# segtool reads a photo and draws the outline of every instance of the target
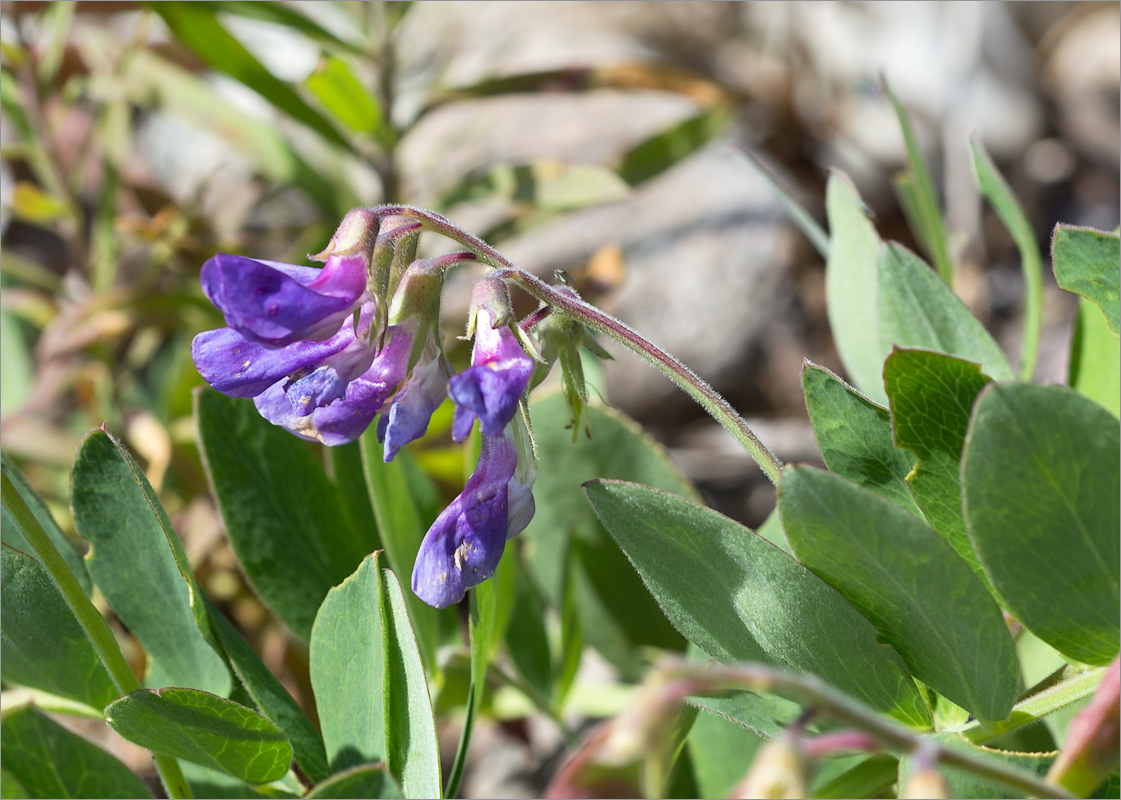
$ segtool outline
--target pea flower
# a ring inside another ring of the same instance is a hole
[[[466,590],[493,576],[507,541],[526,527],[533,515],[534,505],[531,488],[537,472],[523,421],[513,419],[535,364],[522,349],[511,326],[512,311],[506,286],[500,279],[484,278],[475,284],[469,321],[475,336],[471,367],[449,379],[448,393],[457,405],[451,436],[458,442],[466,438],[477,418],[480,422],[482,445],[476,469],[459,496],[438,516],[423,540],[414,565],[412,590],[425,602],[440,609],[463,599]]]
[[[333,446],[355,441],[380,412],[406,406],[405,422],[391,426],[395,448],[423,434],[435,405],[417,405],[413,383],[426,387],[448,377],[438,337],[439,290],[444,271],[451,264],[474,257],[465,251],[414,263],[399,271],[393,308],[386,314],[383,297],[371,294],[369,286],[388,288],[388,269],[398,252],[391,252],[393,242],[415,233],[419,225],[398,216],[379,220],[372,211],[361,209],[348,213],[320,258],[327,262],[322,270],[221,254],[209,260],[202,269],[203,290],[225,316],[228,327],[199,334],[192,344],[192,355],[202,377],[217,390],[234,397],[253,397],[261,416],[299,436]]]

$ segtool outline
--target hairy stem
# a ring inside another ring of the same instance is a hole
[[[608,336],[644,358],[695,400],[740,442],[772,482],[777,484],[783,464],[760,440],[730,403],[680,361],[645,338],[624,323],[567,291],[561,291],[515,264],[485,242],[434,212],[406,205],[374,207],[373,211],[380,215],[404,215],[422,220],[428,229],[441,234],[474,251],[479,261],[495,269],[497,276],[509,280],[554,309],[554,313],[563,313]]]

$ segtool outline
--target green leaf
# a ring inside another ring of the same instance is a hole
[[[1118,234],[1059,224],[1055,227],[1052,243],[1053,268],[1059,287],[1080,295],[1096,304],[1105,315],[1110,329],[1116,338],[1119,334],[1119,284],[1121,280],[1121,238]]]
[[[292,759],[292,748],[284,734],[271,722],[256,712],[232,701],[199,690],[179,688],[141,689],[121,698],[106,708],[106,722],[115,731],[129,741],[163,755],[183,759],[225,772],[240,780],[253,784],[271,782],[286,775]]]
[[[824,782],[813,790],[811,796],[817,800],[883,797],[896,782],[898,771],[898,758],[893,755],[882,753],[866,758],[837,776]]]
[[[1069,368],[1069,385],[1111,412],[1116,417],[1121,417],[1121,341],[1110,331],[1106,317],[1095,304],[1083,297],[1079,301],[1079,306],[1071,348]]]
[[[1018,768],[1041,777],[1045,775],[1050,765],[1055,759],[1056,753],[1014,753],[977,746],[952,733],[930,734],[940,745],[949,749],[963,752],[992,761],[1005,767]],[[946,781],[949,796],[959,798],[1019,798],[1024,796],[1022,791],[1011,788],[999,782],[979,777],[968,771],[950,766],[941,765],[938,769]],[[899,784],[901,790],[914,770],[913,757],[906,755],[899,761]]]
[[[5,714],[0,725],[3,746],[0,750],[0,765],[5,773],[4,794],[11,797],[8,776],[19,783],[28,798],[150,798],[151,794],[140,780],[120,761],[100,748],[64,728],[33,707],[27,707]]]
[[[317,610],[330,588],[347,578],[366,553],[363,538],[354,531],[337,492],[306,443],[260,417],[251,400],[226,397],[209,389],[195,395],[200,453],[233,549],[249,581],[266,604],[301,637],[308,639]]]
[[[60,529],[47,507],[26,481],[14,463],[6,454],[0,453],[0,469],[11,481],[17,492],[56,548],[80,586],[87,595],[92,591],[92,584],[84,561],[72,542]],[[0,525],[3,543],[32,556],[33,554],[23,535],[21,527],[4,505]]]
[[[273,3],[264,3],[242,0],[199,0],[197,4],[206,6],[215,11],[263,21],[292,28],[314,41],[332,48],[344,49],[361,55],[364,51],[360,45],[343,40],[334,35],[288,5]]]
[[[615,170],[628,185],[635,186],[660,174],[696,151],[728,126],[732,116],[726,108],[718,107],[705,110],[641,142],[625,153]]]
[[[551,159],[524,164],[501,164],[488,169],[482,174],[469,177],[446,194],[437,205],[443,208],[464,202],[484,200],[528,206],[549,212],[561,212],[621,200],[629,194],[630,188],[614,171],[595,164],[573,164]]]
[[[645,671],[645,664],[636,656],[636,648],[643,645],[676,650],[683,649],[684,641],[662,614],[630,564],[598,520],[579,487],[582,482],[597,478],[631,480],[696,499],[696,492],[673,465],[665,451],[633,422],[615,410],[592,404],[586,409],[593,436],[579,436],[576,442],[565,427],[570,420],[564,396],[559,392],[535,398],[532,407],[538,450],[538,477],[534,487],[536,513],[527,530],[518,536],[528,571],[554,608],[563,608],[566,591],[575,591],[578,615],[585,640],[628,677],[638,679]]]
[[[334,56],[323,56],[315,70],[305,81],[305,85],[334,117],[353,131],[374,135],[382,121],[381,110],[376,100],[355,76],[346,62]]]
[[[907,486],[906,479],[916,460],[906,452],[895,447],[890,416],[887,410],[864,397],[827,370],[807,361],[803,365],[802,380],[806,405],[813,431],[824,461],[829,470],[843,476],[917,514],[921,514]]]
[[[1025,286],[1024,319],[1019,377],[1026,382],[1032,378],[1036,362],[1042,323],[1043,307],[1042,266],[1038,244],[1028,216],[988,154],[975,137],[971,142],[974,169],[979,189],[1009,231],[1019,250]],[[986,371],[998,380],[1004,380],[1005,376]]]
[[[0,620],[2,624],[3,658],[1,662],[3,680],[39,689],[79,701],[100,710],[119,695],[101,660],[59,591],[39,562],[30,556],[4,545],[2,549],[1,604],[5,611]]]
[[[946,230],[928,166],[919,145],[905,110],[885,78],[884,85],[899,122],[905,145],[909,170],[904,180],[896,184],[897,190],[902,187],[903,207],[907,212],[908,222],[933,259],[937,272],[947,285],[952,285],[953,267],[949,253]]]
[[[759,736],[713,713],[705,713],[697,716],[688,737],[688,753],[696,783],[699,797],[728,797],[731,789],[743,779],[757,751],[766,741]]]
[[[942,280],[916,255],[897,243],[888,243],[879,249],[878,260],[879,293],[877,307],[880,334],[879,369],[893,347],[931,350],[980,364],[983,372],[997,380],[1010,380],[1014,377],[1005,357],[991,336]]]
[[[546,610],[524,571],[515,563],[515,595],[510,619],[505,635],[506,649],[515,668],[528,684],[544,696],[549,697],[554,693],[553,661],[546,629]]]
[[[383,548],[365,478],[364,463],[359,441],[355,441],[348,444],[326,448],[328,459],[328,474],[336,486],[344,510],[349,516],[351,524],[361,542],[361,548],[367,553]]]
[[[336,774],[327,780],[313,787],[304,797],[308,800],[349,800],[353,798],[405,798],[393,777],[386,769],[384,763],[354,767]]]
[[[194,578],[181,543],[156,495],[133,459],[115,439],[102,430],[89,434],[78,452],[71,475],[71,499],[77,531],[91,543],[87,563],[92,578],[123,623],[132,631],[163,675],[176,685],[199,688],[224,696],[231,689],[230,676],[223,661],[208,640],[210,632],[201,590]]]
[[[295,758],[305,774],[313,781],[324,780],[329,774],[322,737],[285,688],[260,660],[249,645],[222,614],[212,605],[208,603],[211,625],[217,639],[237,676],[262,714],[280,728],[291,742]]]
[[[883,357],[880,347],[877,306],[878,282],[877,261],[882,242],[869,217],[869,213],[851,180],[841,172],[834,170],[830,175],[826,190],[826,207],[830,236],[829,254],[826,265],[826,290],[828,319],[838,353],[853,384],[872,401],[881,404],[886,402],[881,376]]]
[[[962,469],[965,516],[972,541],[990,579],[1016,617],[1030,631],[1066,655],[1090,664],[1107,664],[1119,651],[1119,529],[1121,525],[1117,490],[1121,480],[1121,424],[1104,409],[1073,391],[1064,387],[996,384],[987,388],[978,401],[967,438]]]
[[[4,800],[22,800],[33,797],[14,775],[6,769],[0,768],[0,798],[4,798]]]
[[[813,217],[794,196],[767,167],[758,156],[746,147],[736,146],[735,150],[753,170],[770,188],[783,207],[789,217],[799,230],[810,242],[823,258],[828,258],[830,247],[829,236]]]
[[[408,468],[412,455],[406,450],[400,451],[392,462],[385,463],[383,459],[383,444],[378,441],[375,428],[371,427],[360,439],[361,452],[366,485],[389,567],[399,574],[411,576],[414,563],[427,528],[421,513]],[[431,673],[436,670],[435,657],[439,636],[441,611],[428,606],[410,591],[404,598],[416,633],[423,661]]]
[[[966,529],[961,503],[960,461],[973,404],[977,396],[990,379],[982,373],[977,364],[926,351],[896,349],[885,362],[884,377],[894,422],[896,444],[913,452],[919,460],[907,481],[915,498],[933,529],[955,549],[987,587],[991,588]]]
[[[746,528],[716,512],[656,489],[622,482],[594,481],[584,486],[594,507],[671,621],[698,647],[724,662],[759,661],[815,674],[830,684],[913,726],[929,726],[930,715],[898,654],[878,644],[875,629],[847,601],[800,564]],[[913,515],[898,511],[913,521]]]
[[[1019,667],[1012,641],[997,605],[963,560],[923,521],[845,479],[808,467],[785,468],[778,499],[783,528],[799,560],[835,587],[877,628],[883,640],[895,648],[916,678],[986,722],[1007,718],[1018,690]]]
[[[404,596],[395,575],[390,570],[382,570],[381,597],[384,628],[385,688],[384,694],[386,718],[385,725],[388,770],[401,782],[406,798],[439,798],[441,794],[441,765],[434,716],[419,650],[408,618]],[[376,563],[372,556],[368,561]]]
[[[213,9],[201,4],[187,3],[151,3],[146,6],[162,17],[175,36],[211,67],[228,75],[259,94],[276,107],[321,135],[325,139],[353,153],[352,145],[321,115],[307,104],[291,86],[275,77],[233,36],[218,21]]]
[[[366,558],[353,574],[328,592],[316,617],[310,640],[310,676],[316,700],[320,724],[331,772],[384,760],[386,756],[384,686],[385,682],[384,633],[378,552]]]
[[[0,309],[0,412],[6,416],[14,412],[21,407],[29,396],[34,375],[33,355],[20,322],[15,315],[4,309]]]

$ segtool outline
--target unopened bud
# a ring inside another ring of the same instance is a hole
[[[502,279],[488,276],[480,279],[473,285],[468,317],[467,334],[468,338],[474,335],[479,312],[484,311],[489,328],[497,328],[513,321],[514,315],[508,287]]]
[[[758,752],[752,766],[743,780],[731,790],[730,798],[765,798],[779,800],[807,797],[805,758],[798,742],[792,735],[785,734],[767,744]]]
[[[931,767],[917,770],[913,772],[908,776],[901,789],[899,796],[900,800],[939,800],[950,797],[949,790],[945,780],[938,770]]]
[[[351,211],[345,215],[325,249],[319,253],[308,257],[313,260],[325,261],[331,256],[343,256],[364,253],[369,257],[378,234],[379,222],[377,215],[369,209],[359,208]]]
[[[1089,704],[1075,716],[1069,727],[1065,746],[1047,774],[1047,780],[1060,784],[1078,796],[1086,796],[1101,784],[1118,766],[1121,741],[1121,655],[1111,662]]]

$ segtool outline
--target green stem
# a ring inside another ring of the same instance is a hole
[[[980,723],[974,720],[957,727],[944,729],[947,732],[958,733],[974,744],[984,744],[1000,736],[1035,722],[1047,715],[1073,703],[1093,695],[1106,671],[1107,667],[1098,667],[1076,673],[1024,699],[1016,704],[1007,720],[989,724],[987,729],[981,727]]]
[[[841,694],[813,676],[788,673],[771,667],[752,665],[712,668],[683,664],[669,666],[658,679],[682,682],[690,695],[730,689],[739,689],[755,692],[776,692],[795,696],[820,714],[869,734],[888,750],[910,753],[923,746],[937,762],[963,770],[982,778],[999,782],[1036,797],[1054,797],[1071,798],[1075,797],[1061,787],[1024,770],[1006,766],[965,752],[944,747],[935,740],[884,718],[873,710]],[[682,691],[680,684],[665,691]]]
[[[0,500],[12,516],[37,558],[51,577],[103,663],[118,692],[123,696],[141,688],[140,683],[129,666],[108,624],[83,591],[63,559],[6,474],[0,476]],[[170,799],[194,797],[177,763],[173,758],[153,754],[155,764]]]
[[[515,264],[485,242],[434,212],[406,205],[378,206],[372,209],[380,215],[406,215],[422,220],[427,228],[441,234],[474,251],[479,261],[495,269],[498,276],[515,282],[523,289],[554,309],[554,313],[563,313],[610,337],[647,360],[696,401],[740,442],[772,482],[778,483],[783,464],[759,439],[730,403],[680,361],[645,338],[624,323],[581,299],[569,291],[562,291]]]

